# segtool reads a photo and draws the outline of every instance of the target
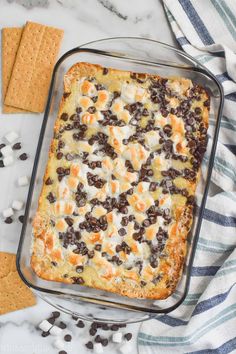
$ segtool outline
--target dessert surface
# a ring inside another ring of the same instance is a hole
[[[77,63],[66,74],[64,80],[64,92],[56,122],[37,213],[34,219],[33,228],[34,239],[31,265],[38,276],[48,280],[84,285],[136,298],[164,299],[173,292],[180,278],[186,253],[186,239],[192,224],[194,196],[200,170],[200,164],[206,149],[208,120],[210,102],[206,91],[201,87],[184,78],[162,78],[158,76],[104,68],[100,66],[86,63]]]

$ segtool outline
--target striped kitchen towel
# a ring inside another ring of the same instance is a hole
[[[183,50],[194,57],[214,74],[222,84],[225,96],[225,102],[217,151],[212,177],[212,184],[205,211],[193,268],[189,292],[183,304],[170,314],[160,316],[142,324],[138,338],[139,354],[174,353],[210,354],[221,353],[236,353],[236,155],[236,0],[163,0],[166,14],[176,38]],[[207,162],[207,155],[203,163],[203,169]]]

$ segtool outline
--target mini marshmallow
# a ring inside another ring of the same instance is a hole
[[[25,186],[29,184],[29,181],[27,176],[22,176],[18,178],[18,185],[21,186]]]
[[[9,209],[5,209],[2,213],[4,218],[7,218],[12,216],[13,215],[13,211],[12,208],[7,208]]]
[[[63,350],[65,348],[65,344],[63,340],[61,338],[57,338],[53,343],[53,345],[56,349],[61,350]]]
[[[7,146],[4,146],[1,150],[2,155],[5,157],[9,156],[13,154],[13,151],[10,145],[5,145]]]
[[[101,343],[94,343],[94,353],[99,354],[103,353],[103,348]]]
[[[62,329],[57,326],[53,326],[50,330],[50,334],[54,336],[57,336],[61,335],[62,331]]]
[[[52,326],[47,320],[43,320],[38,326],[43,332],[48,332]]]
[[[9,156],[11,155],[4,157],[3,162],[3,163],[5,167],[9,166],[13,164],[14,160],[13,156]]]
[[[129,342],[130,343],[126,343],[119,347],[119,352],[122,354],[128,354],[132,352],[133,350],[133,345]]]
[[[112,337],[112,341],[115,343],[121,343],[122,339],[122,333],[121,332],[117,332],[113,334]]]
[[[23,207],[24,203],[23,202],[18,200],[14,200],[12,203],[12,208],[15,210],[20,211]]]
[[[5,134],[5,138],[9,144],[13,143],[19,136],[15,131],[13,131],[9,132],[6,136]]]

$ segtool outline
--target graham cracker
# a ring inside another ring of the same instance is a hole
[[[11,76],[17,52],[20,42],[23,30],[23,28],[13,27],[11,28],[3,28],[2,31],[2,103],[4,102],[7,90]],[[2,113],[22,113],[25,111],[21,109],[9,106],[2,104]]]
[[[23,282],[19,276],[16,267],[16,255],[8,253],[0,252],[0,311],[0,315],[35,305],[36,303],[36,299],[32,292]]]
[[[60,48],[60,44],[63,36],[63,30],[58,29],[31,22],[27,22],[24,28],[21,39],[8,88],[4,103],[7,105],[13,106],[33,112],[43,112],[44,110],[53,69]]]

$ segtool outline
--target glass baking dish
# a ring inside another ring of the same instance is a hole
[[[191,274],[191,270],[200,229],[209,186],[215,153],[223,103],[222,89],[215,77],[190,56],[168,45],[156,41],[139,38],[109,38],[80,46],[69,51],[60,58],[54,68],[49,94],[36,154],[26,207],[25,217],[17,254],[17,270],[25,283],[47,301],[58,308],[64,311],[85,319],[107,322],[133,322],[142,321],[158,314],[167,313],[177,308],[183,301],[188,291]],[[174,293],[168,298],[164,300],[131,299],[108,292],[73,284],[71,285],[48,281],[41,279],[32,271],[30,264],[32,237],[32,220],[37,209],[38,200],[41,190],[44,173],[48,157],[49,148],[53,133],[53,129],[59,105],[63,92],[63,76],[72,65],[78,62],[88,62],[104,66],[137,72],[155,74],[162,76],[180,76],[191,79],[195,83],[199,84],[206,88],[211,98],[211,107],[210,112],[211,116],[210,135],[207,151],[209,159],[208,163],[202,171],[202,175],[197,190],[197,207],[194,214],[194,221],[188,240],[188,250],[182,277]]]

